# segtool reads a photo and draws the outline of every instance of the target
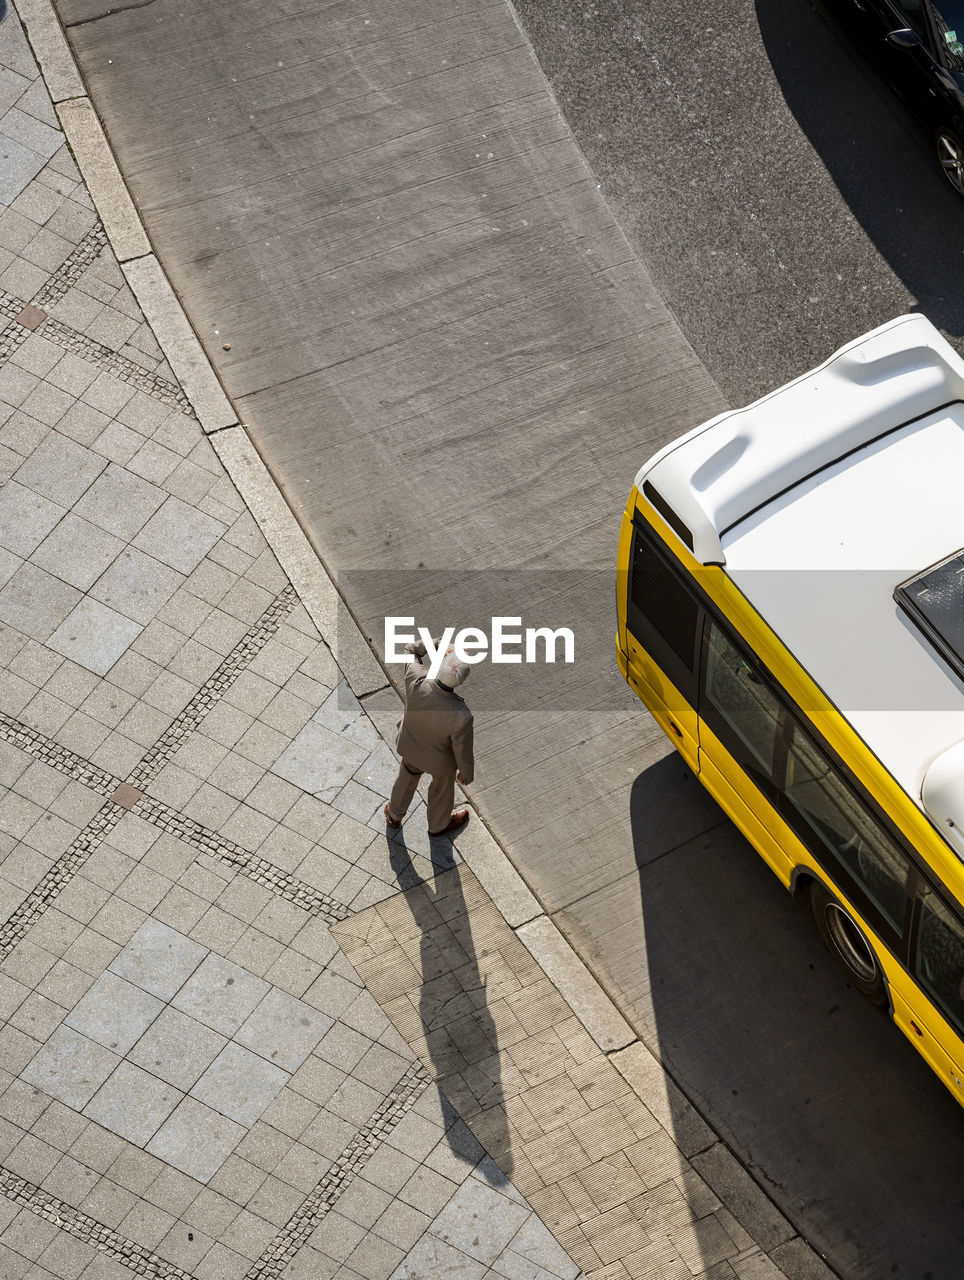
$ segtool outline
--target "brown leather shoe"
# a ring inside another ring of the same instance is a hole
[[[388,826],[394,829],[400,828],[402,824],[400,819],[397,821],[392,818],[389,804],[387,802],[384,809],[384,816]]]
[[[463,827],[468,820],[471,812],[468,809],[452,810],[450,821],[446,828],[438,832],[429,832],[430,837],[439,837],[451,834]]]

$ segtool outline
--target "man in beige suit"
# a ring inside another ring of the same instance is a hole
[[[395,745],[402,759],[385,813],[387,824],[394,829],[399,827],[417,788],[419,779],[424,772],[432,775],[428,796],[428,827],[430,836],[451,835],[468,821],[469,810],[453,810],[455,782],[470,785],[474,776],[472,712],[455,690],[467,678],[470,668],[449,649],[434,680],[428,676],[428,666],[421,663],[426,651],[425,644],[407,644],[405,649],[418,659],[408,664],[405,671],[406,705]]]

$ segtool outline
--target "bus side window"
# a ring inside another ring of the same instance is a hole
[[[781,733],[783,706],[762,676],[714,620],[707,627],[704,686],[700,706],[700,715],[755,783],[769,795],[774,791],[773,777],[775,758]]]
[[[688,586],[682,572],[671,563],[669,554],[656,546],[654,535],[636,525],[629,586],[627,621],[629,630],[695,709],[698,659],[698,639],[702,610],[695,594]]]
[[[964,925],[932,889],[928,887],[923,890],[920,901],[920,915],[912,963],[914,976],[922,988],[956,1030],[958,1035],[964,1036]]]
[[[889,834],[851,790],[821,749],[795,724],[787,754],[786,775],[780,806],[784,817],[816,858],[855,900],[879,930],[881,918],[886,922],[882,934],[903,937],[909,902],[907,890],[910,861]]]

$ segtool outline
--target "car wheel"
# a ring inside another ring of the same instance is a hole
[[[880,964],[872,947],[846,908],[819,882],[813,882],[809,892],[810,908],[818,930],[827,948],[842,964],[852,985],[874,1005],[885,1006],[888,1002],[886,984]]]
[[[964,196],[964,145],[957,134],[951,129],[942,127],[935,133],[935,143],[938,161],[945,176],[958,194]]]

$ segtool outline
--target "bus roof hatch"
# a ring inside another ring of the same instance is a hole
[[[960,677],[964,678],[964,550],[961,550],[896,586],[894,597],[913,622],[919,627],[940,655]]]

